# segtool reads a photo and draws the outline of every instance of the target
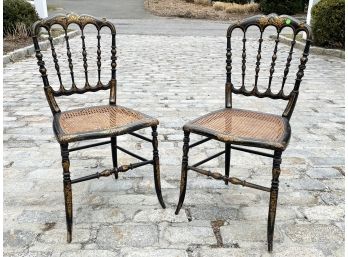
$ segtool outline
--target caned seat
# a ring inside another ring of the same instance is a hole
[[[285,149],[289,141],[291,129],[288,120],[282,116],[246,110],[230,108],[227,108],[215,111],[198,118],[188,123],[184,126],[184,130],[207,136],[208,135],[220,141],[234,144],[250,146],[257,146],[270,149]]]
[[[53,124],[55,134],[58,141],[64,143],[73,142],[88,139],[93,139],[105,137],[116,136],[132,132],[146,127],[155,126],[159,124],[158,120],[140,112],[124,107],[116,105],[117,106],[106,105],[104,106],[99,106],[72,110],[59,113],[54,117]]]

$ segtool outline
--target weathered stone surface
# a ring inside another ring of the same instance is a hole
[[[174,223],[181,222],[187,222],[187,218],[185,214],[185,212],[181,212],[177,215],[174,214],[175,210],[176,209],[172,209],[166,208],[168,209],[156,209],[144,210],[137,213],[135,215],[133,220],[136,222],[141,222],[148,223],[146,222],[156,223],[163,222],[161,221]]]
[[[163,238],[171,244],[182,244],[186,245],[193,244],[200,244],[211,245],[216,244],[216,240],[212,230],[210,227],[190,226],[170,226],[165,229],[165,230],[163,234]]]
[[[266,235],[267,227],[266,223],[260,223],[259,221],[255,222],[247,221],[236,221],[230,223],[232,224],[222,226],[220,229],[223,241],[223,243],[227,245],[231,245],[237,242],[244,241],[249,241],[253,242],[262,241],[266,241]],[[282,242],[283,238],[276,225],[274,235],[274,242]]]
[[[278,257],[290,257],[297,256],[316,257],[322,257],[326,256],[323,252],[314,247],[310,247],[301,245],[297,245],[297,246],[290,247],[285,249],[281,247],[275,247],[273,254],[265,253],[261,256],[263,257],[267,257],[271,256]]]
[[[146,248],[140,249],[128,248],[122,248],[121,253],[123,257],[187,257],[185,250],[169,249]]]
[[[66,242],[66,229],[67,228],[63,227],[58,229],[53,229],[43,232],[41,236],[40,234],[39,240],[40,242],[48,244],[56,244],[60,243],[61,244],[65,244]],[[89,229],[76,229],[76,227],[73,231],[73,243],[80,243],[89,241],[90,233]]]
[[[117,257],[121,256],[118,251],[102,250],[78,250],[76,251],[62,252],[60,256],[63,257],[97,257],[95,256],[102,257]]]
[[[303,213],[310,221],[321,220],[334,220],[338,221],[340,220],[344,220],[344,206],[342,203],[341,205],[335,206],[318,205],[313,207],[304,207]]]
[[[308,175],[313,178],[324,178],[322,179],[342,177],[343,176],[337,169],[330,167],[328,168],[314,168],[307,172]]]
[[[199,256],[202,257],[209,257],[213,256],[226,257],[242,257],[246,256],[255,257],[259,257],[260,255],[260,253],[259,252],[255,252],[255,249],[246,249],[226,248],[213,248],[211,249],[207,249],[199,250]]]
[[[268,205],[264,205],[266,206],[245,207],[240,208],[239,218],[247,220],[252,220],[267,221],[268,215]],[[292,220],[297,218],[298,214],[296,213],[297,209],[281,206],[280,205],[278,209],[277,207],[276,219],[279,220]]]
[[[64,221],[65,216],[64,211],[50,211],[50,212],[38,210],[24,210],[20,216],[18,218],[18,222],[21,223],[37,223],[42,224],[56,222],[60,222]]]
[[[212,220],[210,221],[217,220],[225,220],[232,219],[232,220],[236,219],[238,212],[238,210],[234,208],[215,207],[215,208],[211,206],[200,206],[198,207],[193,207],[189,208],[191,215],[193,219],[202,220]]]
[[[125,216],[120,208],[103,208],[100,206],[96,208],[91,208],[88,206],[81,206],[77,208],[75,221],[76,219],[76,224],[85,223],[87,224],[92,223],[120,223],[124,221],[125,220]]]
[[[14,230],[4,231],[4,240],[3,244],[4,248],[8,247],[19,248],[28,247],[31,243],[35,241],[37,235],[34,231]]]
[[[130,224],[126,225],[115,225],[102,227],[99,231],[97,235],[97,243],[101,249],[117,249],[120,247],[128,246],[137,247],[155,246],[158,242],[158,233],[157,229],[155,225],[143,225],[141,224],[137,225]]]
[[[45,252],[39,251],[35,252],[31,251],[26,251],[22,252],[9,252],[4,255],[4,256],[9,257],[51,257],[52,253],[50,252]]]
[[[337,227],[333,225],[319,224],[290,224],[285,227],[285,233],[289,236],[291,240],[297,243],[325,243],[333,242],[337,245],[341,244],[344,240],[344,235],[342,231]]]

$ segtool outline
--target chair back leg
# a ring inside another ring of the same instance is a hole
[[[118,167],[117,156],[117,137],[111,137],[111,146],[112,156],[113,168],[117,168]],[[118,173],[116,172],[114,173],[115,179],[118,179]]]
[[[275,222],[277,203],[278,193],[279,181],[279,177],[281,170],[280,171],[281,156],[282,152],[280,151],[275,151],[273,160],[272,177],[272,181],[270,195],[269,207],[268,220],[267,234],[268,246],[268,251],[272,253],[273,247],[274,228]]]
[[[225,175],[228,179],[230,171],[230,160],[231,156],[230,158],[231,150],[231,144],[227,143],[225,145]],[[228,185],[228,181],[225,181],[225,184]]]
[[[67,242],[70,243],[72,239],[72,230],[73,216],[72,195],[72,189],[71,185],[70,172],[69,170],[70,166],[69,155],[68,144],[62,144],[61,147],[62,164],[63,168],[63,185],[64,189],[65,209],[66,214],[67,232]]]
[[[187,181],[188,161],[189,143],[190,139],[189,138],[190,132],[184,131],[184,138],[183,143],[184,141],[183,148],[182,166],[181,175],[180,188],[180,192],[179,201],[176,209],[175,214],[178,214],[181,208],[185,198],[186,189]]]
[[[157,196],[158,199],[163,209],[164,207],[165,209],[165,203],[164,203],[161,191],[160,172],[159,156],[158,151],[158,141],[157,137],[158,135],[157,130],[157,126],[152,126],[152,135],[153,155],[153,164],[154,178],[155,188]]]

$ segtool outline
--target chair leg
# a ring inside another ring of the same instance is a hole
[[[175,214],[178,214],[181,208],[185,198],[186,189],[187,181],[187,172],[188,162],[189,142],[189,138],[190,132],[184,131],[184,138],[183,143],[184,141],[183,148],[182,167],[181,173],[180,192],[179,201],[176,209]]]
[[[164,203],[161,191],[160,172],[159,156],[158,151],[157,126],[152,126],[152,134],[153,140],[152,138],[153,152],[153,162],[154,178],[155,188],[157,196],[158,199],[163,209],[164,207],[165,209],[165,203]]]
[[[227,143],[225,145],[225,176],[228,177],[229,177],[230,169],[230,158],[231,148],[231,144]],[[228,181],[225,181],[225,184],[228,185]]]
[[[113,168],[117,168],[118,167],[117,160],[117,137],[111,137],[111,148],[112,154]],[[118,179],[118,173],[116,173],[118,172],[114,173],[115,179]]]
[[[268,251],[272,253],[273,247],[273,243],[274,229],[276,213],[277,204],[278,192],[279,181],[279,177],[281,170],[280,171],[281,156],[282,152],[280,151],[275,151],[274,155],[272,173],[272,181],[270,195],[269,209],[268,218],[267,237],[268,243]]]
[[[72,239],[72,231],[73,215],[72,196],[72,192],[70,174],[69,168],[70,166],[69,155],[68,144],[62,144],[61,147],[62,164],[63,170],[63,184],[64,188],[65,208],[66,215],[67,231],[67,242],[70,243]]]

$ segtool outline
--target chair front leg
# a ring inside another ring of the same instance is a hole
[[[158,135],[157,130],[157,126],[152,126],[152,134],[153,140],[152,138],[153,152],[153,162],[154,178],[155,188],[157,196],[158,199],[163,209],[164,207],[165,209],[165,203],[164,203],[161,191],[160,172],[159,156],[158,151],[158,141],[157,137]]]
[[[112,156],[113,168],[117,168],[118,167],[117,158],[117,137],[111,137],[111,146]],[[118,173],[116,172],[114,173],[115,179],[118,179]]]
[[[69,155],[68,144],[61,144],[62,168],[63,166],[63,185],[64,189],[65,209],[66,214],[67,232],[67,242],[70,243],[72,239],[72,231],[73,215],[72,196],[72,192],[70,174],[69,168],[70,166]]]
[[[277,203],[278,194],[279,180],[279,176],[281,171],[280,168],[281,160],[281,156],[282,152],[280,151],[275,151],[274,155],[272,173],[272,181],[270,195],[269,209],[268,218],[267,237],[268,243],[268,251],[272,253],[273,247],[274,228],[275,222]]]
[[[182,167],[181,173],[180,192],[179,200],[175,214],[178,214],[181,208],[185,198],[186,189],[187,181],[188,156],[189,148],[189,138],[190,132],[184,131],[184,138],[183,143],[184,141],[183,148]]]
[[[231,148],[231,144],[227,143],[225,145],[225,176],[228,177],[229,177],[230,169],[230,160]],[[225,181],[225,184],[228,185],[228,181]]]

